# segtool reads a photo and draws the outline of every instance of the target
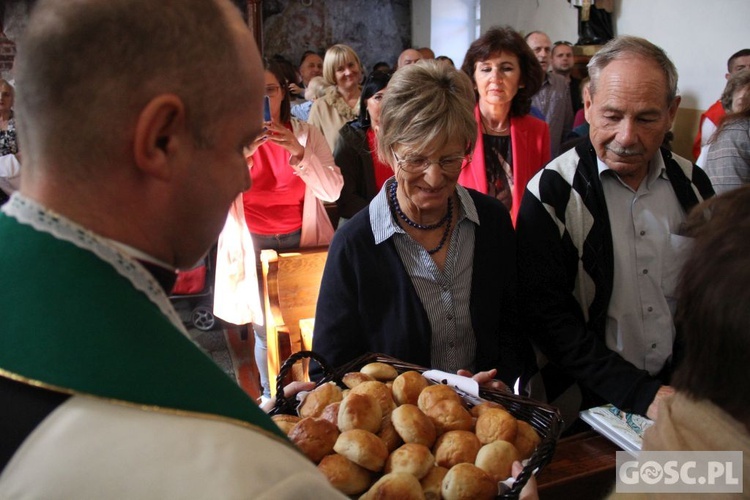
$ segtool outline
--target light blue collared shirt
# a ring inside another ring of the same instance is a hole
[[[686,249],[690,240],[678,234],[686,215],[679,203],[667,175],[662,155],[658,151],[649,164],[648,173],[636,191],[629,187],[601,160],[597,160],[611,225],[614,254],[614,273],[613,290],[608,309],[605,333],[607,346],[637,367],[656,375],[672,355],[672,347],[675,336],[674,316],[676,303],[675,292],[679,274],[686,257]]]
[[[444,271],[440,270],[423,246],[410,237],[397,223],[388,204],[387,190],[396,179],[390,178],[370,204],[370,222],[376,244],[380,244],[392,237],[398,253],[428,316],[432,331],[431,344],[431,367],[453,373],[460,369],[475,371],[476,341],[471,321],[470,305],[475,237],[475,227],[480,224],[474,203],[466,189],[461,186],[456,186],[459,203],[457,223],[450,239]]]

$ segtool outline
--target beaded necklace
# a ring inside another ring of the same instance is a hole
[[[452,197],[448,199],[448,208],[446,214],[441,220],[434,224],[428,225],[422,225],[417,223],[412,220],[402,211],[396,195],[397,182],[393,182],[389,187],[389,196],[391,208],[400,218],[410,226],[420,230],[430,230],[438,228],[445,225],[444,231],[438,246],[433,249],[426,251],[431,255],[441,250],[445,244],[450,230],[453,207]]]

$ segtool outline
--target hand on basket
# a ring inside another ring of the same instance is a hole
[[[536,482],[535,476],[532,475],[524,486],[519,496],[519,500],[539,500],[538,490]],[[512,465],[512,475],[516,479],[523,469],[523,465],[519,461],[515,461]]]
[[[501,381],[494,378],[497,374],[497,370],[494,369],[473,374],[467,370],[461,369],[456,373],[461,376],[470,377],[481,385],[496,390],[504,392],[513,393],[513,390]]]
[[[284,387],[284,398],[290,398],[295,396],[300,392],[305,391],[309,391],[315,388],[315,382],[294,381]],[[276,402],[276,398],[271,398],[260,406],[263,411],[267,413],[271,411],[275,406]]]

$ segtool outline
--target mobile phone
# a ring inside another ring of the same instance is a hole
[[[268,95],[264,96],[264,121],[266,122],[270,122],[271,120],[270,99]]]

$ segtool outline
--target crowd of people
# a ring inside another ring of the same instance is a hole
[[[749,354],[746,322],[748,211],[750,198],[750,49],[732,55],[714,131],[702,126],[707,151],[701,167],[663,147],[680,105],[677,69],[661,48],[642,38],[621,35],[608,42],[590,59],[586,86],[571,76],[572,47],[535,30],[524,37],[510,27],[492,27],[471,44],[460,68],[426,48],[404,50],[392,70],[387,63],[367,74],[355,50],[344,44],[305,53],[297,66],[280,57],[263,59],[237,9],[227,0],[186,0],[175,6],[144,0],[38,0],[19,49],[15,86],[0,79],[0,186],[7,199],[0,215],[0,271],[10,286],[0,287],[0,401],[7,414],[0,424],[0,498],[159,497],[341,498],[248,396],[191,343],[168,297],[177,269],[191,267],[217,241],[215,313],[231,323],[252,325],[264,402],[270,395],[257,268],[259,251],[329,245],[315,320],[313,349],[336,367],[370,351],[466,376],[497,389],[522,393],[559,407],[570,426],[580,410],[607,402],[657,421],[643,445],[649,449],[704,449],[716,429],[689,425],[685,416],[696,412],[732,431],[730,443],[749,453],[748,387],[740,368]],[[564,147],[576,110],[583,109],[587,127],[569,150]],[[76,61],[60,60],[60,49],[78,50]],[[76,128],[74,138],[58,132]],[[674,438],[689,431],[690,441]]]

